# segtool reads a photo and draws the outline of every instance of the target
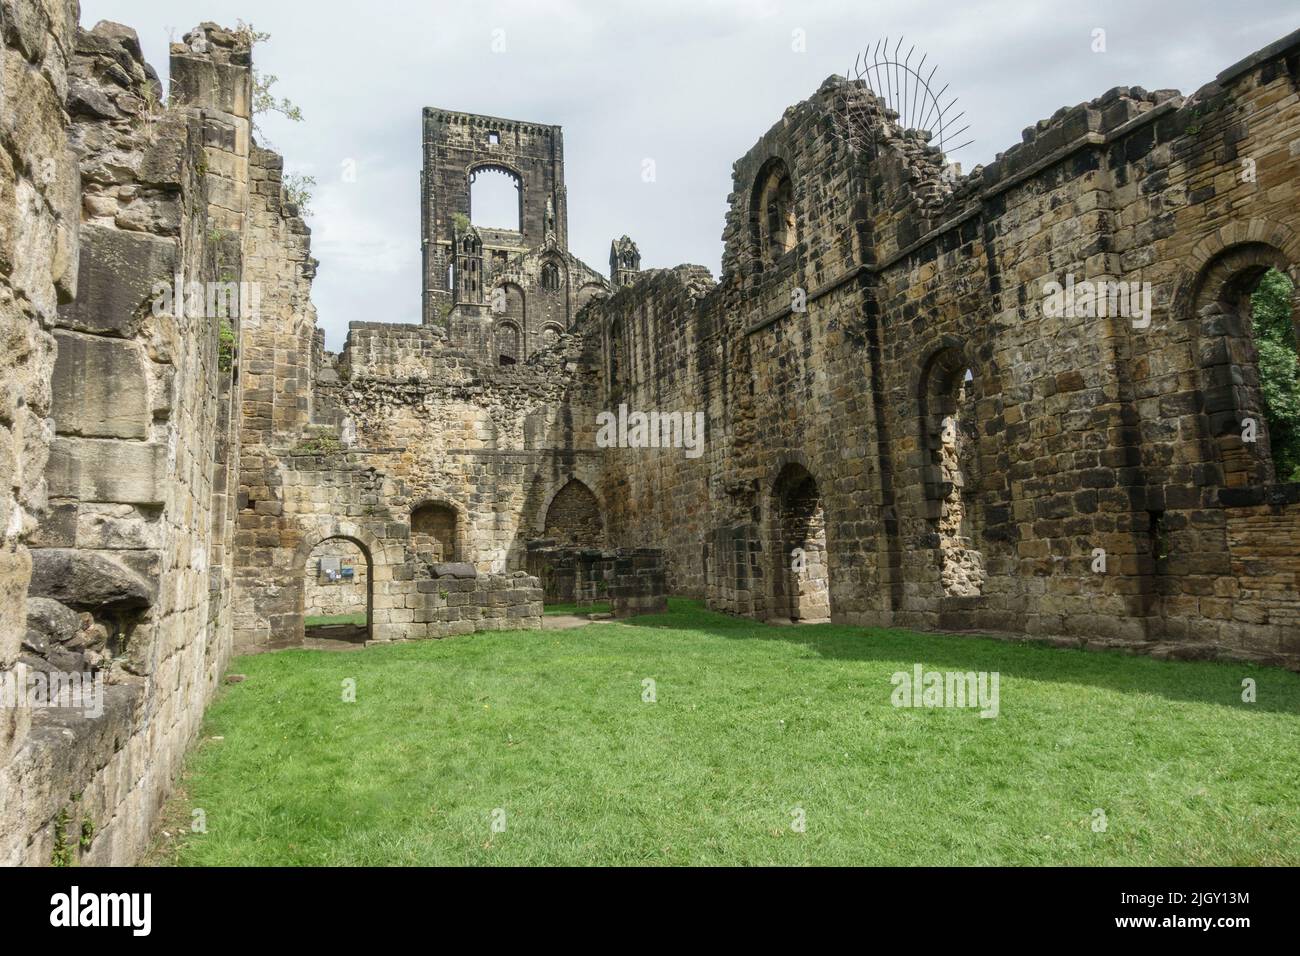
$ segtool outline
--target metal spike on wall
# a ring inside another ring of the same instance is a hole
[[[949,84],[936,89],[937,64],[930,64],[927,71],[928,54],[918,52],[914,43],[903,53],[904,37],[895,40],[885,37],[858,54],[848,73],[848,79],[863,83],[886,108],[897,115],[896,123],[902,129],[929,130],[932,134],[931,143],[940,149],[950,162],[953,155],[974,141],[962,138],[969,130],[969,124],[960,125],[966,110],[957,110],[958,96],[948,94]],[[845,129],[852,145],[859,147],[866,144],[859,142],[871,124],[864,122],[854,122],[852,115],[845,115]],[[846,99],[845,111],[851,111],[851,101]]]

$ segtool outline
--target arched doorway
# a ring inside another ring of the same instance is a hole
[[[570,476],[545,505],[539,521],[530,522],[533,529],[541,531],[542,539],[528,544],[527,570],[541,581],[547,613],[572,613],[580,607],[584,613],[609,611],[606,572],[613,567],[604,557],[605,529],[599,500],[588,485],[576,477]]]
[[[326,640],[359,643],[369,640],[372,620],[373,565],[369,553],[360,542],[345,536],[328,537],[315,545],[308,556],[304,573],[303,604],[304,635],[308,639]]]
[[[783,468],[773,485],[770,534],[775,562],[772,578],[772,619],[805,622],[830,620],[829,570],[827,560],[825,512],[816,479],[801,465],[792,462]]]

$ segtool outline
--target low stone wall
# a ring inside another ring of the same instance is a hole
[[[583,608],[608,600],[614,617],[620,618],[643,614],[663,612],[667,607],[667,577],[663,551],[656,549],[620,549],[608,550],[558,546],[550,539],[530,542],[528,548],[528,569],[540,580],[545,599],[548,603],[574,603]]]
[[[645,614],[661,613],[667,610],[666,572],[663,552],[655,549],[625,549],[617,552],[607,577],[611,611],[616,619]]]
[[[390,589],[392,607],[377,607],[373,612],[372,639],[378,642],[440,638],[479,631],[540,629],[543,610],[543,593],[538,579],[524,572],[479,575],[468,564],[444,564],[431,566],[415,561],[394,569],[394,587]]]
[[[544,602],[552,604],[575,603],[577,599],[575,594],[578,556],[582,549],[556,547],[553,541],[529,542],[527,553],[527,571],[538,578],[544,593]]]

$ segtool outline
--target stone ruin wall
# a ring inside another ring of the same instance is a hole
[[[64,105],[78,13],[74,4],[50,3],[36,5],[15,0],[0,0],[3,29],[0,71],[0,326],[4,336],[0,361],[0,467],[4,488],[0,498],[0,530],[4,537],[0,555],[0,680],[12,675],[20,657],[26,627],[25,600],[31,573],[30,540],[46,502],[45,469],[52,435],[50,382],[55,352],[52,330],[60,303],[71,301],[76,292],[79,213],[77,160],[68,143],[68,116]],[[0,766],[7,764],[26,742],[31,714],[24,708],[0,709]],[[16,792],[7,786],[0,789],[0,862],[15,858],[11,848]]]
[[[617,620],[639,615],[661,613],[667,610],[667,581],[664,565],[664,552],[659,549],[610,549],[555,546],[548,541],[533,541],[528,548],[528,569],[539,578],[547,604],[576,604],[580,613],[602,603],[608,603],[610,615]]]
[[[574,476],[594,487],[600,474],[594,444],[594,379],[581,337],[566,335],[522,364],[503,367],[470,351],[451,348],[441,327],[353,322],[342,353],[326,353],[305,325],[281,342],[282,354],[245,393],[244,485],[248,495],[237,534],[236,645],[242,647],[300,644],[303,636],[304,585],[308,556],[319,542],[339,536],[359,542],[371,560],[371,639],[382,641],[444,635],[506,626],[540,627],[541,585],[526,572],[526,541],[542,536],[548,501]],[[428,503],[455,512],[455,563],[467,564],[478,577],[482,601],[489,601],[490,581],[531,603],[503,619],[495,602],[461,609],[433,581],[439,569],[422,558],[411,539],[412,512]],[[273,335],[269,325],[246,339],[246,366],[251,376],[260,341]],[[281,407],[291,428],[249,431],[253,411],[267,424]],[[255,458],[264,464],[261,481],[251,480],[248,465]],[[259,404],[248,405],[249,389]]]
[[[16,305],[30,346],[6,350],[15,383],[48,382],[23,398],[40,428],[15,415],[27,435],[19,502],[30,516],[12,549],[33,572],[8,576],[6,586],[27,594],[27,621],[4,626],[4,665],[20,663],[31,670],[96,673],[107,680],[103,714],[5,707],[29,726],[7,739],[0,791],[0,860],[7,864],[128,864],[141,855],[231,653],[234,513],[239,461],[234,431],[241,317],[158,303],[158,287],[175,283],[256,282],[246,264],[245,220],[249,204],[251,74],[247,39],[207,23],[171,47],[172,96],[166,98],[132,30],[108,22],[80,31],[77,4],[6,5],[5,94],[49,107],[22,111],[27,127],[6,132],[6,154],[30,165],[37,155],[56,159],[48,185],[63,205],[39,204],[23,182],[15,233],[22,241],[10,266],[26,270],[38,262],[48,274],[39,288],[28,274],[9,272]],[[0,176],[5,188],[15,189],[14,176]]]
[[[666,588],[742,615],[780,616],[805,599],[840,623],[1027,632],[1068,644],[1127,646],[1171,656],[1233,656],[1296,666],[1300,659],[1300,490],[1276,483],[1268,461],[1233,438],[1241,418],[1260,410],[1251,347],[1240,316],[1240,283],[1275,265],[1300,279],[1294,182],[1300,169],[1299,37],[1289,37],[1226,72],[1192,97],[1123,89],[1042,122],[990,167],[948,182],[922,138],[895,130],[866,94],[833,81],[787,113],[736,166],[720,283],[695,265],[644,273],[609,300],[586,303],[567,334],[515,367],[449,344],[444,328],[354,323],[342,354],[325,353],[309,296],[314,270],[309,231],[283,191],[281,158],[252,143],[247,40],[208,23],[172,47],[172,91],[167,106],[130,30],[109,23],[78,32],[76,3],[4,1],[4,98],[30,108],[4,111],[0,140],[0,311],[6,336],[0,460],[6,470],[0,667],[96,668],[110,678],[106,713],[92,720],[5,708],[0,734],[0,863],[128,863],[139,857],[231,651],[301,643],[307,561],[317,543],[343,537],[364,547],[376,641],[540,625],[541,587],[525,570],[529,545],[560,526],[643,560],[630,571],[653,578],[655,605]],[[1156,293],[1150,329],[1111,319],[1060,320],[1043,314],[1041,285],[1068,273],[1152,282]],[[624,403],[641,410],[705,412],[705,450],[596,448],[596,414]],[[260,311],[228,322],[150,311],[151,288],[180,270],[199,281],[246,281],[261,289]],[[412,549],[411,511],[429,502],[455,513],[455,561],[429,564]],[[783,578],[789,544],[807,545],[818,580],[808,590]],[[782,169],[790,176],[790,242],[766,212]],[[573,514],[574,481],[590,490],[599,522]],[[1256,183],[1235,175],[1241,157],[1257,159]],[[850,137],[840,121],[844,96],[857,104]],[[1090,572],[1094,547],[1107,549],[1108,573]],[[807,311],[791,310],[792,288],[807,291]]]
[[[921,137],[894,129],[868,96],[834,81],[787,113],[736,166],[721,281],[715,288],[692,266],[645,277],[596,308],[587,333],[604,339],[607,407],[705,410],[710,434],[704,456],[691,462],[678,451],[624,449],[608,456],[603,483],[614,544],[665,546],[673,592],[706,595],[713,607],[761,617],[780,612],[780,505],[772,493],[781,474],[813,475],[823,502],[832,618],[841,623],[1033,633],[1074,645],[1123,646],[1171,656],[1224,656],[1300,664],[1300,488],[1277,484],[1264,454],[1239,442],[1242,418],[1263,418],[1238,286],[1274,265],[1300,280],[1295,184],[1300,173],[1300,37],[1292,35],[1230,69],[1193,96],[1120,89],[1042,122],[994,164],[951,182]],[[1137,330],[1127,319],[1045,317],[1042,286],[1070,274],[1152,284],[1151,327]],[[797,244],[765,253],[758,189],[772,167],[790,171]],[[1107,551],[1107,573],[1092,573],[1094,548]],[[1240,160],[1256,160],[1257,182],[1243,181]],[[807,312],[790,309],[796,286],[807,293]],[[621,352],[620,381],[610,381],[610,352]],[[845,96],[859,135],[844,136]]]

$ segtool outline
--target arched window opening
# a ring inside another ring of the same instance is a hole
[[[304,625],[306,638],[311,639],[356,642],[365,641],[369,635],[371,609],[370,594],[371,568],[369,555],[362,546],[350,538],[334,537],[320,542],[311,552],[307,561],[304,594]]]
[[[932,504],[932,525],[939,558],[941,583],[946,596],[971,597],[981,594],[987,577],[983,556],[974,543],[974,486],[976,450],[975,407],[975,381],[973,370],[964,364],[956,349],[947,349],[931,359],[922,385],[922,438],[928,453],[926,492]]]
[[[472,171],[470,179],[470,216],[472,224],[484,228],[499,229],[522,232],[522,185],[518,176],[504,169],[496,167],[484,167]]]
[[[461,557],[458,545],[458,521],[455,509],[445,504],[429,502],[412,510],[410,525],[410,548],[415,555],[431,564],[460,561]]]
[[[559,267],[555,262],[551,261],[544,264],[541,270],[541,285],[544,290],[551,292],[558,291],[561,287],[561,273]]]
[[[828,620],[830,616],[829,575],[827,556],[825,513],[817,482],[807,470],[798,464],[790,464],[784,468],[773,486],[772,533],[775,566],[773,577],[773,618],[804,622]]]
[[[1300,379],[1297,368],[1296,331],[1300,310],[1294,283],[1284,270],[1288,265],[1279,250],[1262,243],[1248,243],[1230,247],[1208,265],[1197,281],[1194,309],[1195,320],[1199,322],[1203,409],[1213,447],[1217,452],[1223,487],[1243,487],[1278,481],[1300,481]]]
[[[557,545],[598,548],[604,545],[604,528],[598,502],[593,492],[580,480],[573,478],[568,481],[553,498],[547,510],[544,529],[544,537],[555,541]]]
[[[778,159],[772,159],[764,166],[757,179],[751,201],[751,227],[758,257],[763,264],[770,264],[796,246],[797,228],[792,180],[784,163]]]
[[[553,347],[559,340],[564,331],[558,325],[548,324],[541,329],[541,348],[548,349]]]

